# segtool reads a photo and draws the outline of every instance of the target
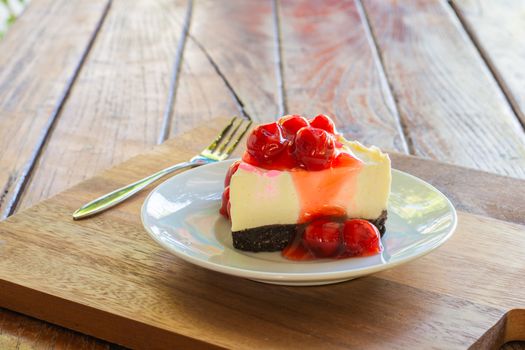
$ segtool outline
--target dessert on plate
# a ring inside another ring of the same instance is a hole
[[[380,237],[385,231],[385,224],[387,217],[387,203],[390,191],[391,169],[389,156],[376,147],[366,147],[355,141],[349,141],[337,132],[331,119],[323,114],[308,120],[298,115],[287,115],[272,123],[257,126],[248,137],[246,150],[241,160],[232,164],[226,175],[221,214],[230,219],[234,247],[241,250],[257,252],[266,251],[283,251],[284,256],[293,260],[307,260],[315,258],[338,258],[373,255],[382,251]]]

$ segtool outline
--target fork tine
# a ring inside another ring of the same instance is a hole
[[[215,140],[213,140],[211,144],[205,149],[209,151],[210,152],[214,152],[219,144],[235,122],[235,120],[239,119],[238,117],[234,116],[232,119],[225,127],[220,133]]]
[[[248,131],[252,124],[252,123],[251,119],[250,121],[243,120],[235,130],[232,134],[228,140],[228,143],[224,144],[227,146],[230,142],[233,136],[238,130],[241,125],[241,124],[246,123],[246,125],[230,146],[226,151],[219,154],[219,157],[224,159],[228,157],[234,150],[247,131]]]
[[[221,145],[215,152],[215,153],[219,154],[223,153],[223,152],[226,147],[230,142],[231,141],[233,136],[236,134],[240,127],[243,123],[243,119],[238,118],[240,119],[238,124],[234,127],[232,125],[233,129],[232,131],[229,135],[224,141]]]

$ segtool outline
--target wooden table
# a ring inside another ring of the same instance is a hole
[[[525,3],[520,0],[455,0],[451,2],[432,0],[358,0],[354,1],[230,0],[226,1],[186,0],[34,0],[0,43],[0,217],[5,218],[115,164],[218,116],[243,115],[261,123],[290,112],[311,116],[321,112],[334,116],[338,127],[346,136],[390,150],[518,178],[525,179],[525,40]],[[5,310],[0,313],[0,348],[113,348],[108,343]],[[508,347],[524,348],[517,343]]]

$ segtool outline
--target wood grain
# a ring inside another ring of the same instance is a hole
[[[309,117],[324,113],[333,117],[339,130],[348,137],[358,139],[366,144],[374,144],[387,149],[408,152],[408,147],[403,134],[395,104],[388,86],[371,37],[359,4],[351,0],[345,1],[285,0],[280,2],[282,56],[285,93],[288,112],[292,114],[302,114]]]
[[[173,140],[12,217],[0,224],[3,242],[0,266],[0,287],[7,292],[0,300],[3,306],[131,347],[190,347],[213,346],[243,348],[310,348],[328,347],[333,348],[431,348],[462,349],[479,341],[489,345],[486,332],[503,320],[494,332],[503,334],[492,347],[514,338],[525,339],[524,316],[509,309],[525,308],[523,296],[525,264],[519,259],[508,259],[509,256],[519,256],[525,247],[525,226],[461,211],[458,230],[450,242],[431,254],[408,264],[368,277],[337,285],[301,288],[266,285],[203,270],[177,259],[156,245],[143,231],[138,214],[146,193],[92,219],[75,222],[70,219],[71,212],[80,204],[111,189],[186,157],[204,146],[205,141],[194,137],[198,134],[209,140],[216,131],[209,126]],[[430,161],[421,163],[443,176],[452,170]],[[408,170],[419,166],[411,156],[405,165],[400,154],[395,161]],[[462,169],[474,179],[480,172]],[[507,195],[513,190],[501,186],[498,191]],[[520,207],[515,209],[523,218],[525,209]],[[123,332],[126,327],[134,331]]]
[[[512,224],[471,214],[459,213],[458,233],[452,237],[450,243],[445,245],[440,249],[439,254],[430,254],[416,264],[408,264],[402,269],[392,269],[378,274],[379,277],[441,294],[451,295],[475,303],[508,310],[514,309],[525,308],[525,301],[522,293],[515,293],[501,292],[512,284],[517,288],[525,289],[525,281],[516,277],[525,274],[525,263],[517,259],[510,261],[504,257],[519,255],[513,255],[525,248],[525,242],[521,239],[525,233],[525,225]],[[486,279],[496,271],[500,271],[501,275],[494,279]],[[525,209],[521,209],[521,214],[525,214]],[[509,250],[510,245],[515,247]],[[434,272],[428,275],[429,270]],[[446,264],[440,263],[447,260]],[[499,242],[494,244],[495,239]]]
[[[445,2],[436,0],[402,1],[364,0],[363,4],[379,48],[382,60],[404,124],[416,155],[521,178],[525,178],[525,134],[504,96],[450,7]]]
[[[18,20],[9,33],[0,43],[0,125],[0,211],[0,220],[8,215],[11,211],[49,133],[58,117],[62,106],[72,86],[109,7],[109,0],[83,1],[35,0]],[[0,349],[48,349],[71,348],[109,349],[109,345],[102,341],[4,310],[0,310]]]
[[[20,350],[55,349],[116,350],[120,348],[100,340],[69,330],[59,327],[3,309],[1,309],[0,316],[0,349],[7,350],[15,349]]]
[[[274,121],[278,116],[277,86],[274,53],[276,43],[272,23],[272,1],[248,0],[236,0],[221,2],[219,7],[215,1],[203,0],[195,1],[189,39],[186,46],[174,111],[171,137],[187,131],[205,121],[222,116],[247,114],[257,121]]]
[[[501,348],[501,350],[521,350],[525,349],[525,342],[521,341],[512,341],[505,343]]]
[[[15,199],[50,129],[78,71],[90,41],[96,34],[99,23],[103,18],[109,2],[105,0],[84,1],[50,0],[35,0],[17,21],[3,40],[0,41],[0,106],[0,160],[0,220],[9,214],[11,204]]]
[[[525,30],[525,2],[518,0],[491,1],[487,0],[453,0],[452,3],[457,13],[494,73],[509,100],[512,104],[516,113],[520,117],[522,125],[525,125],[525,42],[522,35]]]
[[[229,88],[210,62],[209,58],[206,54],[190,37],[186,44],[175,101],[174,110],[170,130],[169,137],[174,138],[190,130],[203,122],[210,121],[219,116],[242,116],[242,110]]]
[[[141,152],[155,144],[161,131],[163,115],[169,95],[168,89],[178,42],[181,34],[187,2],[183,0],[177,1],[165,0],[154,2],[143,0],[131,1],[117,0],[112,2],[112,7],[76,82],[71,95],[64,106],[51,138],[44,148],[20,203],[19,208],[25,208],[110,166]]]

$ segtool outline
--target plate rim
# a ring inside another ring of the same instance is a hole
[[[173,247],[158,239],[157,237],[145,223],[145,208],[150,198],[159,188],[183,173],[195,171],[199,168],[210,166],[217,166],[217,164],[231,163],[239,158],[236,158],[207,164],[182,172],[176,174],[157,185],[147,196],[141,206],[140,218],[143,226],[150,237],[159,245],[164,249],[183,260],[206,269],[234,276],[258,280],[263,280],[279,282],[289,281],[292,282],[303,282],[326,281],[356,278],[365,275],[371,274],[398,266],[422,257],[437,249],[450,239],[457,227],[458,222],[457,211],[453,204],[447,196],[431,184],[418,177],[398,169],[392,168],[392,172],[396,172],[420,182],[442,196],[445,200],[451,210],[452,218],[452,224],[445,236],[432,247],[422,252],[388,263],[376,264],[371,266],[332,272],[328,271],[322,272],[269,272],[252,270],[243,268],[235,267],[201,259],[190,255],[181,250],[173,249]]]

